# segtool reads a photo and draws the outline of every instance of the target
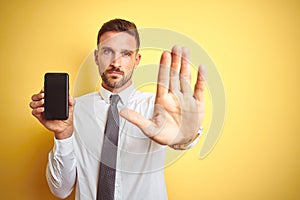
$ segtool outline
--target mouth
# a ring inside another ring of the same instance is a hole
[[[109,69],[111,70],[107,70],[107,74],[114,75],[114,76],[117,75],[122,75],[125,73],[118,69]]]

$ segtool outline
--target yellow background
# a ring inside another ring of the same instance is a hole
[[[47,71],[66,71],[70,74],[72,91],[77,73],[81,64],[95,46],[97,32],[102,23],[112,18],[119,17],[134,21],[138,27],[161,27],[177,31],[190,37],[203,47],[214,61],[222,77],[226,93],[226,118],[221,138],[211,154],[203,160],[198,159],[201,143],[187,153],[176,163],[166,168],[165,175],[170,200],[193,199],[300,199],[300,149],[299,102],[299,97],[300,7],[299,1],[206,1],[199,0],[191,1],[156,0],[150,1],[133,0],[113,1],[80,1],[68,0],[36,1],[32,0],[22,1],[0,1],[0,70],[1,99],[0,106],[1,138],[0,143],[0,198],[29,200],[38,199],[55,199],[50,193],[45,180],[45,169],[48,153],[52,147],[53,135],[42,127],[32,116],[28,105],[32,94],[40,90],[43,83],[43,74]]]

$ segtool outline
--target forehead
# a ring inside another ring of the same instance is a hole
[[[116,49],[126,49],[135,50],[137,45],[134,36],[131,35],[125,32],[119,32],[110,31],[106,32],[100,37],[99,48],[104,47],[102,46],[109,47]]]

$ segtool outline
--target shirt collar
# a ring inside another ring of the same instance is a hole
[[[129,98],[134,91],[135,91],[134,85],[133,83],[125,89],[119,93],[117,93],[120,97],[120,102],[124,105],[126,105],[129,99]],[[99,93],[102,98],[105,102],[109,104],[110,102],[110,96],[116,93],[113,93],[106,89],[101,85],[100,88]]]

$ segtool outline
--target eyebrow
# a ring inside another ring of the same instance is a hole
[[[101,50],[106,49],[113,50],[111,47],[104,46],[99,49]]]
[[[103,46],[99,48],[101,49],[99,50],[107,50],[105,49],[115,51],[113,48],[107,46]],[[121,49],[120,53],[121,52],[128,52],[132,54],[136,51],[129,49]]]
[[[133,50],[123,49],[122,48],[121,52],[128,52],[132,54],[135,52]]]

